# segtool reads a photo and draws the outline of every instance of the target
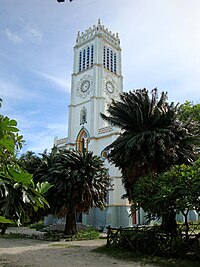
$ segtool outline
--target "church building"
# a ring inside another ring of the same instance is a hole
[[[54,145],[61,149],[88,150],[99,156],[105,161],[105,165],[109,170],[109,174],[112,180],[114,186],[114,190],[110,191],[108,198],[108,203],[105,210],[102,211],[96,208],[91,209],[90,214],[82,214],[82,223],[86,225],[92,225],[98,227],[102,227],[110,225],[113,227],[127,227],[137,223],[137,218],[130,217],[130,205],[127,199],[120,198],[125,193],[121,179],[121,174],[118,169],[109,163],[106,159],[107,151],[104,149],[115,140],[119,134],[119,129],[109,125],[100,117],[100,113],[106,114],[107,107],[112,99],[118,99],[123,90],[123,83],[120,40],[118,33],[114,34],[102,25],[99,19],[98,23],[84,32],[78,32],[74,48],[73,67],[73,72],[71,78],[71,102],[69,106],[68,133],[68,137],[61,139],[55,138]]]

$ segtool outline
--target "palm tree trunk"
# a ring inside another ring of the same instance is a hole
[[[76,224],[76,214],[74,210],[72,209],[68,210],[68,211],[66,215],[65,227],[64,234],[68,235],[72,236],[70,235],[75,235],[77,233]]]

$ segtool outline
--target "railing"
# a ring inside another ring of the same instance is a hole
[[[107,246],[116,246],[123,247],[136,252],[141,252],[146,253],[151,255],[176,256],[189,256],[194,258],[200,259],[200,230],[193,231],[195,229],[190,227],[190,231],[186,235],[183,230],[184,229],[179,228],[179,235],[175,237],[165,233],[158,227],[153,226],[137,226],[126,228],[111,228],[109,225],[107,235]]]

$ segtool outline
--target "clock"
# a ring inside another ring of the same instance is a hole
[[[80,88],[83,93],[87,92],[89,90],[90,86],[90,81],[88,80],[84,80],[81,85]]]
[[[76,94],[78,97],[85,98],[90,94],[93,89],[93,77],[90,75],[85,75],[78,81],[76,89]]]
[[[106,89],[109,93],[113,93],[114,91],[114,85],[111,81],[107,81],[106,84]]]

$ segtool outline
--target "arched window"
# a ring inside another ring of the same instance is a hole
[[[88,149],[88,141],[89,135],[88,131],[84,128],[82,128],[79,133],[76,140],[76,149],[79,151],[87,151]]]
[[[83,124],[87,123],[87,111],[85,107],[84,106],[81,110],[80,115],[80,125],[85,125]]]

